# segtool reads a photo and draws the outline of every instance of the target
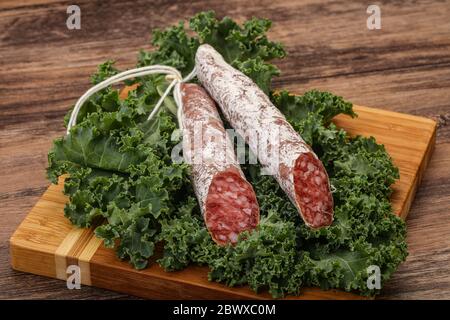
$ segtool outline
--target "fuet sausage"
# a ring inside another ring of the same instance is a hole
[[[222,56],[210,45],[204,44],[198,48],[196,55],[196,63],[197,77],[213,99],[217,102],[228,122],[245,139],[253,153],[257,155],[259,161],[276,179],[298,210],[306,225],[312,228],[318,228],[330,225],[333,220],[333,202],[328,175],[322,163],[317,156],[288,122],[284,116],[272,103],[262,90],[248,77],[225,62]]]
[[[240,233],[246,230],[253,230],[259,222],[259,208],[254,190],[245,178],[236,158],[233,146],[222,123],[214,102],[200,85],[193,84],[181,84],[181,92],[183,105],[181,117],[183,128],[183,155],[187,163],[191,164],[193,186],[200,205],[206,226],[214,241],[220,245],[235,244]]]

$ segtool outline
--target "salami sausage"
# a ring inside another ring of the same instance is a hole
[[[197,77],[205,88],[220,107],[225,118],[236,131],[240,135],[245,139],[253,153],[257,155],[259,161],[276,179],[298,210],[306,225],[312,228],[318,228],[330,225],[333,220],[333,202],[328,175],[323,165],[316,155],[289,123],[284,116],[271,102],[267,95],[248,77],[225,62],[222,56],[213,48],[206,44],[202,44],[198,49],[196,55],[196,63]]]
[[[219,115],[214,102],[200,85],[192,84],[181,84],[181,92],[183,105],[181,117],[183,128],[183,155],[187,163],[191,164],[193,186],[200,205],[206,226],[214,241],[220,245],[235,244],[240,233],[246,230],[253,230],[259,222],[259,208],[254,190],[247,181],[237,161],[232,143],[227,134]]]

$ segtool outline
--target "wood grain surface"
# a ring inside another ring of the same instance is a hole
[[[5,0],[0,5],[0,193],[0,298],[69,298],[126,299],[130,296],[84,286],[79,290],[67,290],[64,282],[12,271],[9,259],[8,239],[49,184],[45,177],[46,155],[53,139],[64,133],[62,118],[68,109],[89,86],[88,78],[98,64],[109,58],[114,58],[121,69],[133,67],[139,48],[149,49],[149,32],[152,28],[169,26],[202,10],[214,9],[219,16],[228,15],[240,21],[255,16],[273,19],[270,37],[285,43],[289,56],[278,63],[283,73],[273,84],[278,88],[287,88],[298,93],[313,88],[331,91],[357,104],[425,116],[438,121],[436,149],[425,173],[407,221],[409,255],[384,291],[383,298],[396,299],[450,299],[450,168],[450,1],[377,1],[381,9],[382,29],[370,31],[366,27],[368,2],[311,0],[299,1],[204,1],[77,1],[82,13],[80,30],[67,30],[66,25],[66,9],[73,1],[40,0],[36,1]]]

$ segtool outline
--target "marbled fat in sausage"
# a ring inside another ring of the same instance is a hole
[[[272,103],[268,97],[251,79],[225,62],[222,56],[210,45],[204,44],[198,48],[196,55],[196,63],[197,77],[213,99],[217,102],[227,120],[237,133],[244,137],[261,164],[272,174],[297,208],[306,225],[315,228],[331,225],[333,219],[333,202],[328,175],[322,163],[315,154],[288,122],[284,116]],[[276,132],[276,140],[269,135]],[[276,161],[272,157],[276,154]]]
[[[235,244],[240,233],[246,230],[253,230],[259,222],[259,208],[254,190],[245,178],[235,155],[233,145],[228,136],[216,108],[215,103],[201,86],[194,84],[181,84],[181,91],[183,104],[181,117],[183,128],[183,155],[187,163],[191,164],[192,181],[202,212],[206,226],[216,244],[223,245],[230,243]]]

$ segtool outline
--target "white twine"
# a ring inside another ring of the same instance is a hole
[[[173,95],[177,108],[177,116],[179,127],[182,130],[181,114],[182,110],[181,83],[189,81],[196,76],[196,71],[194,67],[190,74],[183,78],[180,72],[175,68],[169,66],[159,65],[152,65],[154,66],[149,66],[138,68],[128,70],[115,75],[101,82],[87,90],[77,101],[71,114],[68,124],[66,134],[69,135],[72,127],[76,125],[77,117],[80,110],[83,105],[93,94],[115,83],[121,82],[128,79],[153,74],[166,74],[168,80],[173,79],[151,112],[147,120],[151,120],[157,113],[165,98],[169,95],[171,90],[174,89]]]

